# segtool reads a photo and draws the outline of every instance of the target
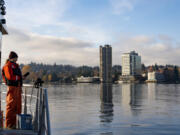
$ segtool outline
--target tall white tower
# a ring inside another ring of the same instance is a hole
[[[141,56],[137,55],[139,54],[134,51],[129,52],[131,53],[124,53],[122,56],[122,75],[133,75],[131,76],[141,75]]]

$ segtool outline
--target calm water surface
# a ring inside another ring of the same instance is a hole
[[[52,86],[48,86],[49,100],[51,119],[52,134],[55,135],[122,135],[180,135],[180,85],[170,84],[135,84],[137,85],[129,84],[106,85],[100,84],[78,84],[76,85],[68,85]]]

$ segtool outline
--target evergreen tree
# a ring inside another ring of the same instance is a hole
[[[176,65],[174,68],[174,81],[177,82],[179,81],[179,74],[178,67]]]

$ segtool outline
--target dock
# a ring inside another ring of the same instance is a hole
[[[29,122],[33,124],[25,125],[28,123],[25,123],[25,119],[21,121],[21,119],[18,119],[17,122],[16,129],[10,129],[2,128],[5,126],[0,127],[0,135],[51,135],[50,120],[49,108],[48,101],[47,89],[45,88],[40,87],[40,85],[37,86],[39,87],[29,86],[23,86],[22,103],[22,110],[25,111],[21,114],[26,114],[32,116],[31,122]],[[1,94],[6,94],[6,92],[2,90]],[[28,130],[28,129],[32,129],[33,130]],[[33,99],[33,103],[32,101]],[[4,125],[3,123],[2,125]]]
[[[38,134],[31,130],[11,130],[5,129],[1,129],[0,131],[0,135],[38,135]]]

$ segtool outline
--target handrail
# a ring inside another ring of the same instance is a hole
[[[36,100],[34,120],[33,123],[34,131],[38,132],[38,135],[51,135],[50,122],[50,116],[49,111],[48,98],[47,89],[45,88],[39,87],[41,88],[37,88],[37,92],[36,94],[38,95],[34,96]],[[24,105],[24,109],[25,111],[23,112],[27,112],[27,104]],[[25,92],[24,91],[24,96],[27,97],[27,93]],[[32,93],[30,98],[34,97],[33,96]],[[25,103],[27,99],[25,97]],[[27,90],[26,88],[25,91]],[[45,132],[46,131],[48,132]]]
[[[51,135],[51,131],[50,118],[49,109],[48,98],[47,89],[44,89],[45,97],[46,109],[46,113],[47,125],[48,129],[47,127],[48,131],[47,130],[48,134],[49,135]]]
[[[33,128],[34,132],[38,133],[38,135],[51,135],[50,117],[48,101],[48,97],[47,90],[46,88],[41,88],[43,87],[36,88],[32,85],[23,85],[23,91],[22,96],[24,97],[22,101],[22,106],[23,106],[22,110],[24,111],[24,114],[26,114],[30,112],[32,114],[33,118]],[[1,91],[1,94],[5,94],[8,92],[4,91]],[[36,111],[32,113],[31,107],[33,107],[33,111]],[[4,102],[4,100],[0,100],[3,102]],[[33,99],[33,104],[32,102]]]

